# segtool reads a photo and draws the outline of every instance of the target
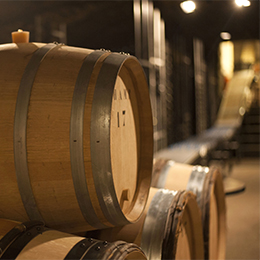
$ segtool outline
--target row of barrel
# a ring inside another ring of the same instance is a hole
[[[43,223],[38,221],[26,222],[22,224],[15,221],[0,219],[0,259],[83,259],[107,259],[141,259],[224,259],[225,255],[226,230],[225,223],[225,202],[221,174],[215,167],[211,168],[174,163],[173,161],[158,160],[154,163],[153,186],[163,186],[168,189],[150,188],[147,205],[140,219],[135,223],[122,226],[96,230],[74,234],[69,234],[44,227]]]
[[[225,206],[221,175],[216,168],[211,168],[174,163],[173,161],[157,160],[154,166],[154,186],[160,187],[163,183],[157,180],[164,179],[166,189],[150,188],[148,201],[142,216],[136,223],[123,226],[97,230],[75,235],[71,235],[58,231],[47,229],[41,222],[37,221],[20,224],[14,221],[0,219],[0,231],[2,259],[21,259],[80,259],[84,254],[86,259],[108,259],[108,252],[113,248],[112,259],[120,259],[124,257],[128,259],[149,259],[205,259],[223,259],[225,255]],[[136,245],[142,248],[142,252]],[[99,240],[92,239],[93,237]]]
[[[176,163],[170,160],[157,159],[154,163],[153,179],[149,194],[148,201],[142,216],[136,223],[118,227],[87,232],[85,235],[104,240],[115,241],[119,239],[129,242],[133,242],[141,247],[148,259],[224,259],[226,246],[226,221],[225,200],[221,172],[215,167],[210,167],[194,166]]]
[[[0,179],[0,259],[179,259],[223,259],[225,254],[225,205],[221,174],[216,168],[212,168],[179,164],[169,160],[159,159],[153,160],[153,128],[149,92],[144,72],[137,59],[125,53],[114,53],[104,50],[93,50],[71,47],[59,44],[27,43],[0,44]]]

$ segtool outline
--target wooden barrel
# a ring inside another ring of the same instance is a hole
[[[38,220],[45,222],[49,227],[68,232],[77,232],[126,224],[136,221],[143,211],[149,192],[152,168],[153,148],[153,134],[151,110],[148,86],[142,67],[136,58],[129,55],[101,50],[97,51],[54,44],[27,43],[23,44],[5,44],[0,46],[0,176],[0,217],[19,221]]]
[[[0,219],[0,259],[34,260],[53,259],[87,259],[91,260],[98,259],[106,260],[111,259],[133,259],[131,260],[147,259],[142,251],[138,246],[121,241],[117,241],[109,244],[107,241],[101,241],[90,238],[85,238],[46,228],[42,222],[36,221],[25,222],[21,224],[8,220]]]
[[[191,191],[196,195],[201,214],[202,219],[204,242],[205,259],[225,259],[226,245],[226,220],[225,197],[222,178],[222,176],[217,167],[210,167],[194,166],[186,164],[175,163],[174,161],[162,159],[158,159],[154,161],[154,163],[152,186],[159,188],[176,189],[185,189]]]
[[[173,191],[162,189],[151,188],[147,204],[144,213],[138,222],[120,227],[98,230],[87,232],[87,236],[92,236],[102,240],[115,241],[119,239],[140,245],[149,260],[160,259],[204,259],[202,225],[198,206],[194,194],[186,191]]]

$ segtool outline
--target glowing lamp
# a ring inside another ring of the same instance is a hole
[[[230,40],[231,38],[231,34],[227,32],[222,32],[221,31],[220,36],[223,40]]]
[[[241,6],[246,7],[247,7],[251,5],[251,2],[248,0],[235,0],[235,2],[239,7],[243,7]]]
[[[191,13],[194,12],[195,8],[196,10],[196,4],[192,1],[185,1],[181,3],[180,6],[182,8],[183,12],[187,13]]]

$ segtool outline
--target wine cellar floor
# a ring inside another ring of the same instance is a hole
[[[260,259],[260,232],[259,228],[260,212],[260,199],[259,195],[260,175],[260,169],[259,158],[244,158],[234,166],[231,173],[231,177],[241,181],[245,183],[246,187],[245,191],[236,194],[226,195],[227,219],[227,248],[226,259],[244,259],[251,260]]]

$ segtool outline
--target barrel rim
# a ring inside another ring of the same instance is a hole
[[[165,236],[170,236],[165,240],[168,240],[168,247],[173,248],[173,240],[171,235],[172,226],[168,230],[169,218],[170,220],[169,213],[170,211],[173,212],[173,205],[175,205],[176,197],[178,197],[180,192],[176,191],[172,191],[165,189],[158,189],[154,195],[149,206],[144,222],[141,240],[141,246],[149,259],[174,259],[170,257],[163,258],[164,251],[166,248],[167,254],[168,252],[167,247],[163,249],[164,246]],[[159,222],[158,224],[157,219]],[[173,217],[173,215],[170,216]]]
[[[215,196],[216,199],[218,219],[218,226],[219,226],[217,235],[218,239],[218,246],[217,251],[218,255],[218,259],[221,259],[225,258],[226,246],[226,213],[225,196],[221,172],[220,172],[218,167],[215,166],[211,166],[207,175],[204,184],[203,193],[205,204],[204,202],[203,223],[204,242],[205,246],[204,250],[205,254],[205,257],[209,258],[209,239],[210,217],[210,200],[211,196]]]
[[[178,237],[181,231],[182,225],[182,218],[188,211],[187,215],[192,210],[197,210],[197,214],[191,216],[193,228],[195,227],[194,223],[199,224],[201,228],[195,230],[197,231],[192,233],[191,239],[196,245],[196,250],[192,253],[196,254],[197,259],[203,258],[204,253],[203,248],[202,226],[199,214],[199,208],[197,204],[195,195],[191,192],[185,190],[173,191],[165,189],[158,189],[153,198],[149,207],[143,226],[143,230],[141,242],[141,246],[149,259],[175,259],[178,242]]]
[[[116,53],[112,53],[104,60],[97,80],[93,98],[93,104],[91,112],[91,139],[90,137],[93,179],[96,187],[100,187],[96,191],[100,206],[107,220],[114,225],[123,225],[137,221],[143,212],[148,196],[150,185],[153,153],[152,120],[151,110],[147,84],[143,70],[140,64],[136,58],[132,56]],[[128,213],[124,214],[120,206],[116,193],[112,174],[111,157],[111,151],[105,148],[110,146],[110,120],[112,101],[115,83],[122,67],[125,66],[134,80],[135,92],[141,104],[138,115],[144,120],[140,120],[140,156],[138,166],[138,176],[136,189],[133,206]],[[145,158],[145,164],[140,158]],[[144,93],[147,95],[142,95]]]
[[[175,259],[176,253],[177,253],[178,237],[181,232],[182,226],[182,219],[186,213],[191,211],[191,206],[193,210],[197,210],[197,214],[190,215],[190,219],[198,224],[202,227],[201,220],[199,216],[199,208],[196,200],[196,196],[191,191],[183,190],[184,191],[179,191],[173,201],[171,208],[168,212],[166,227],[169,226],[165,233],[165,236],[163,240],[163,250],[162,259]],[[191,257],[194,257],[196,259],[202,259],[204,252],[202,231],[199,227],[196,232],[192,232],[192,238],[187,233],[187,237],[191,246],[193,246],[193,251]],[[171,243],[172,247],[169,247],[169,240]],[[190,243],[190,239],[192,242],[194,243]],[[200,235],[200,240],[198,235]]]
[[[104,260],[109,259],[112,257],[114,259],[124,259],[129,255],[132,253],[139,253],[145,259],[146,259],[145,255],[142,249],[135,244],[133,243],[128,243],[124,241],[118,240],[119,241],[112,242],[110,246],[109,251],[107,250],[104,255],[102,259]]]
[[[166,180],[168,175],[168,171],[169,169],[175,162],[172,160],[159,157],[160,158],[155,158],[154,157],[153,162],[152,179],[151,184],[152,187],[155,187],[160,189],[165,187]]]

